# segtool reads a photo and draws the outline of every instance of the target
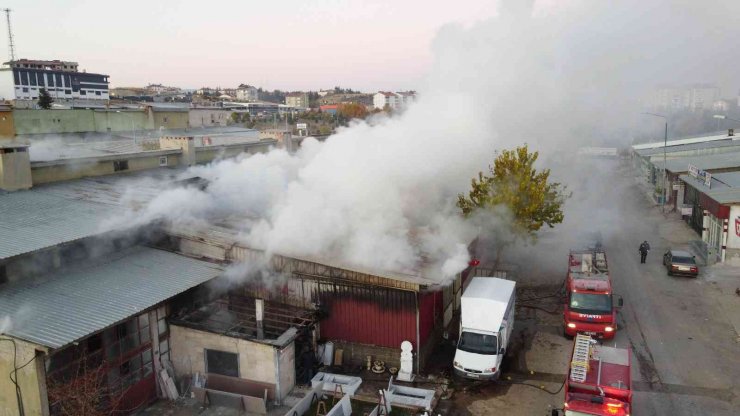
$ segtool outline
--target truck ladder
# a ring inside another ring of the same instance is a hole
[[[571,364],[570,379],[575,382],[585,382],[589,366],[591,339],[590,335],[576,334],[573,356]]]

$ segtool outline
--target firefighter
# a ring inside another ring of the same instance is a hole
[[[645,241],[639,246],[639,250],[641,257],[641,263],[646,263],[646,259],[649,249],[650,251],[650,246],[647,241]]]

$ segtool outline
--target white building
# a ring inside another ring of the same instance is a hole
[[[258,92],[257,88],[249,85],[241,84],[236,90],[236,100],[250,102],[254,102],[259,100]]]
[[[309,108],[309,100],[308,93],[304,92],[294,92],[286,94],[285,100],[285,104],[290,107],[297,109],[305,109]]]
[[[13,67],[8,66],[0,69],[0,99],[15,101],[25,101],[38,100],[41,88],[45,88],[55,101],[68,100],[96,100],[105,101],[109,100],[109,84],[108,75],[80,72],[72,72],[63,70]]]
[[[373,104],[374,108],[383,110],[387,106],[392,110],[397,110],[406,106],[415,100],[415,91],[400,92],[394,93],[395,92],[380,91],[373,96]]]
[[[402,107],[403,98],[396,93],[384,91],[380,91],[373,96],[373,104],[376,109],[382,109],[386,108],[386,106],[392,110]]]
[[[666,86],[657,88],[654,92],[650,103],[650,107],[665,111],[674,111],[687,110],[694,111],[711,110],[714,103],[720,99],[720,89],[714,85],[706,84],[696,84],[684,86]]]

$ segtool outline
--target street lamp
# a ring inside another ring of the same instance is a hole
[[[722,115],[717,114],[713,115],[713,118],[717,119],[734,121],[740,123],[740,120],[728,117],[726,115]]]
[[[644,115],[648,115],[652,116],[659,117],[665,120],[664,146],[664,150],[663,155],[664,155],[663,166],[663,189],[662,208],[662,212],[665,213],[665,205],[667,197],[666,178],[667,180],[666,167],[666,161],[667,157],[666,155],[667,143],[668,123],[668,119],[666,116],[649,112],[645,112]]]

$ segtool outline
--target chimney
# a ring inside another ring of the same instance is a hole
[[[0,143],[0,189],[8,191],[13,191],[23,189],[28,189],[32,187],[32,181],[30,159],[28,149],[29,146],[25,144],[15,143],[4,144]]]
[[[255,299],[256,317],[257,331],[257,335],[258,339],[264,339],[264,329],[263,325],[264,311],[264,299]]]

